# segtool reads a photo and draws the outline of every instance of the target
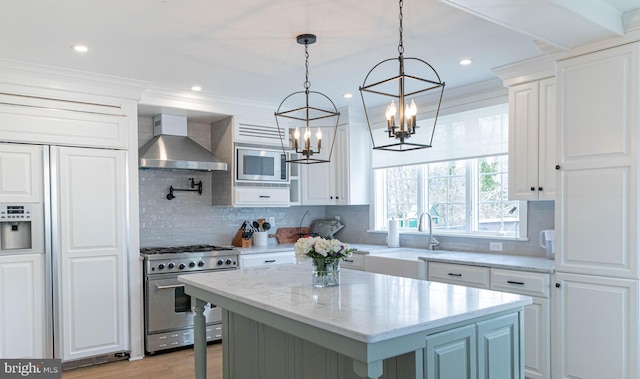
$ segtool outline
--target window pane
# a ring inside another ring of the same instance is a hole
[[[418,176],[419,166],[406,166],[386,169],[386,175],[387,181],[386,185],[387,197],[386,201],[388,218],[400,219],[400,227],[409,227],[416,223],[418,208],[417,202],[418,180]]]
[[[466,208],[466,190],[467,192],[466,166],[465,161],[451,161],[447,162],[433,163],[428,165],[428,174],[427,178],[428,184],[428,211],[432,215],[434,222],[434,228],[458,230],[466,230],[466,219],[467,215]]]
[[[517,201],[508,201],[508,190],[507,167],[508,157],[505,155],[482,158],[477,160],[478,174],[478,208],[476,222],[478,231],[487,231],[499,233],[510,231],[517,231]]]

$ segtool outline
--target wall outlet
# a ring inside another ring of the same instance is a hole
[[[275,217],[268,217],[268,223],[273,226],[274,224],[275,226]]]
[[[340,216],[333,216],[336,218],[334,219],[340,221]]]
[[[490,244],[489,249],[492,251],[503,251],[503,243],[501,242],[490,242]]]

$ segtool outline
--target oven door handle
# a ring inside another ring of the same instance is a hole
[[[185,284],[166,285],[160,285],[156,284],[155,286],[157,290],[167,289],[180,288],[185,286]]]

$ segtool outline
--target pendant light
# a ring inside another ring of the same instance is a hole
[[[304,90],[292,93],[283,100],[275,113],[276,122],[281,141],[283,152],[289,157],[286,162],[304,164],[324,163],[330,162],[340,114],[332,100],[322,93],[310,90],[309,71],[309,59],[308,46],[316,42],[316,36],[312,34],[303,34],[296,37],[297,42],[305,46],[305,75]],[[329,143],[323,140],[323,129],[327,132],[327,128],[332,128],[331,133],[327,133],[330,137]],[[285,125],[290,129],[289,135],[284,133]],[[328,154],[320,154],[322,149],[328,149]],[[294,151],[300,156],[288,154]]]
[[[406,151],[427,148],[431,147],[441,103],[445,85],[434,68],[428,63],[418,58],[410,58],[404,57],[403,35],[403,0],[399,0],[399,34],[398,57],[384,60],[375,65],[368,73],[361,87],[359,88],[374,149],[394,151]],[[416,123],[417,108],[415,100],[419,96],[428,94],[437,94],[438,102],[435,108],[435,114],[433,126],[430,130],[421,130]],[[373,133],[384,133],[389,137],[377,145]],[[384,96],[386,100],[390,99],[385,111],[383,120],[380,96]],[[368,110],[365,100],[366,96],[371,104],[375,95],[376,99]],[[418,72],[414,74],[409,74],[405,71],[410,68]],[[370,115],[375,115],[373,124]],[[388,77],[389,73],[394,73],[392,77]],[[382,127],[375,127],[382,124]]]

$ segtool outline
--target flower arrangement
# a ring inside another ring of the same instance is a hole
[[[298,260],[303,260],[312,259],[314,268],[312,275],[312,284],[316,287],[327,287],[339,285],[340,279],[340,273],[339,264],[340,260],[351,256],[354,249],[336,239],[327,240],[320,237],[299,238],[293,247]]]
[[[314,263],[320,261],[324,261],[325,265],[342,259],[351,257],[352,253],[355,249],[351,248],[346,244],[336,239],[329,240],[319,237],[306,237],[298,239],[294,246],[295,255],[298,260],[305,260],[309,258],[313,259]]]

